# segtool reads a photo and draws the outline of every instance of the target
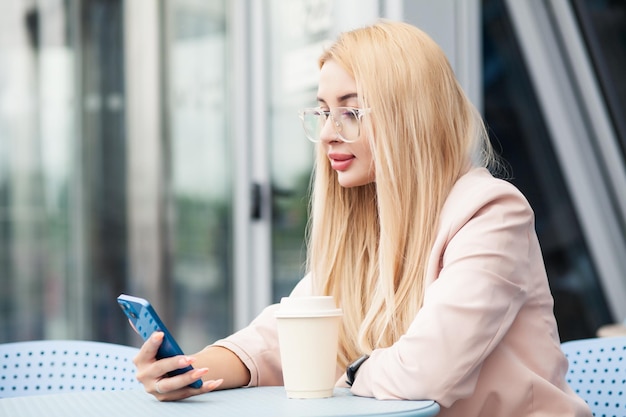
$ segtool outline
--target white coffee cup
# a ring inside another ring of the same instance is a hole
[[[339,326],[342,313],[341,309],[337,308],[332,296],[311,296],[309,297],[283,297],[275,315],[277,319],[280,351],[285,389],[289,398],[323,398],[332,396],[336,378]]]

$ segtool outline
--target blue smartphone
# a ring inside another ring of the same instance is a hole
[[[160,331],[164,333],[164,337],[162,343],[157,352],[156,358],[160,359],[184,354],[182,350],[163,323],[150,303],[145,299],[124,294],[122,294],[116,299],[119,305],[135,330],[142,338],[145,342],[155,331]],[[167,373],[169,377],[187,372],[193,369],[192,365]],[[195,388],[200,388],[203,380],[199,379],[188,386]]]

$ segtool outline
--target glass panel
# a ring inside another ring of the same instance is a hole
[[[125,171],[124,95],[122,55],[121,0],[87,0],[80,2],[49,0],[37,2],[10,2],[4,6],[0,26],[0,194],[0,341],[47,338],[79,338],[116,341],[122,336],[116,319],[120,313],[114,301],[126,278]]]
[[[82,214],[86,227],[84,231],[86,249],[83,253],[86,273],[83,296],[87,305],[84,319],[79,313],[78,320],[86,320],[84,337],[96,340],[113,341],[122,341],[126,333],[119,330],[124,321],[115,300],[124,288],[127,279],[126,140],[124,104],[125,100],[124,80],[122,0],[88,0],[81,2],[80,17],[81,26],[80,55],[82,106],[80,140],[77,156],[80,168],[72,185],[85,201]],[[81,221],[79,217],[72,221]]]
[[[41,270],[45,249],[43,228],[48,226],[48,218],[63,218],[66,214],[56,210],[46,211],[45,199],[46,178],[42,168],[42,143],[39,126],[40,121],[39,98],[43,94],[37,87],[40,65],[37,58],[49,49],[40,43],[39,22],[49,16],[40,16],[37,9],[14,4],[3,11],[0,26],[0,146],[0,280],[0,332],[0,339],[7,341],[40,337],[45,331],[41,323],[45,309],[45,303]],[[59,173],[57,185],[63,182],[63,174]],[[68,91],[60,91],[62,87],[56,91],[60,96]],[[46,60],[42,59],[41,66],[47,67]],[[63,85],[66,80],[62,78],[58,86]],[[55,94],[48,91],[47,97]],[[61,146],[58,153],[64,153]]]
[[[175,321],[171,327],[184,350],[191,352],[202,348],[211,341],[229,334],[232,330],[232,176],[230,171],[232,154],[227,128],[230,115],[226,112],[229,107],[228,50],[226,1],[172,0],[166,3],[167,34],[166,45],[167,124],[169,128],[166,157],[170,168],[170,202],[172,210],[171,241],[171,272]]]
[[[626,2],[618,0],[572,0],[571,2],[579,20],[582,33],[588,45],[588,50],[594,65],[598,80],[604,93],[608,108],[618,136],[620,140],[622,155],[626,161],[626,82],[624,75],[626,68]]]
[[[318,75],[317,59],[322,50],[323,42],[328,39],[331,28],[332,2],[299,0],[285,2],[281,0],[270,0],[269,17],[269,40],[270,108],[270,129],[272,200],[272,252],[273,300],[278,301],[290,292],[296,282],[302,277],[305,258],[304,233],[307,219],[308,201],[308,187],[313,161],[313,144],[306,140],[297,112],[301,108],[315,106]]]
[[[612,321],[593,262],[588,251],[581,229],[551,144],[551,139],[548,132],[508,16],[502,0],[483,0],[483,31],[484,115],[494,142],[509,165],[511,180],[527,197],[535,211],[537,231],[544,255],[547,271],[555,301],[555,313],[559,326],[562,341],[595,336],[597,328]]]

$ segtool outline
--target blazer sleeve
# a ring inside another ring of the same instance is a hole
[[[470,396],[474,390],[482,363],[506,333],[526,299],[529,254],[534,228],[534,216],[525,198],[511,184],[495,179],[488,188],[468,189],[447,200],[442,213],[442,221],[430,264],[436,263],[439,267],[426,290],[423,305],[404,335],[392,346],[375,350],[360,369],[352,390],[353,394],[383,399],[434,399],[446,408],[458,399]]]
[[[278,386],[283,385],[282,369],[278,344],[277,326],[274,314],[279,304],[274,304],[267,307],[246,327],[224,339],[217,341],[211,345],[227,348],[236,354],[250,371],[251,378],[248,386]],[[312,286],[310,276],[306,275],[295,287],[289,296],[305,296],[312,294]]]

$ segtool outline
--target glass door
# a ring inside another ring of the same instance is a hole
[[[300,108],[317,106],[316,97],[319,69],[317,61],[325,45],[332,41],[339,32],[372,22],[378,17],[381,10],[378,1],[326,0],[295,0],[291,1],[269,0],[266,26],[268,30],[268,93],[269,119],[268,134],[271,193],[272,229],[271,233],[272,299],[276,301],[288,294],[304,273],[305,251],[305,232],[308,210],[310,177],[313,165],[314,145],[305,138],[298,115]]]
[[[233,191],[231,161],[234,156],[229,137],[232,119],[229,110],[229,65],[228,10],[226,1],[167,0],[164,8],[165,24],[165,135],[164,154],[166,178],[167,256],[169,260],[166,269],[165,288],[172,303],[177,338],[187,352],[197,350],[232,331],[233,315],[233,267],[233,240],[232,233]]]
[[[612,315],[608,307],[604,284],[588,244],[588,237],[582,229],[580,216],[591,215],[577,212],[565,173],[555,148],[555,138],[549,128],[546,119],[551,117],[550,110],[540,104],[534,81],[529,73],[527,55],[523,55],[506,3],[500,0],[483,0],[483,24],[484,116],[494,143],[508,164],[510,179],[528,198],[536,216],[536,228],[543,252],[549,279],[555,302],[555,313],[563,341],[590,337],[594,337],[597,330],[601,325],[612,321]]]
[[[122,47],[122,2],[98,0],[74,1],[48,0],[37,2],[9,2],[4,5],[0,32],[0,229],[0,340],[7,341],[44,338],[83,338],[114,341],[120,339],[114,298],[123,286],[126,279],[125,166],[124,91]]]
[[[268,96],[269,116],[269,149],[272,213],[271,253],[272,261],[272,299],[276,301],[288,294],[304,273],[305,250],[304,235],[308,211],[308,190],[313,163],[313,144],[304,137],[298,114],[300,108],[317,106],[315,99],[317,88],[318,71],[317,60],[330,36],[332,28],[332,1],[297,1],[287,2],[274,0],[269,2],[268,29],[270,78]]]

